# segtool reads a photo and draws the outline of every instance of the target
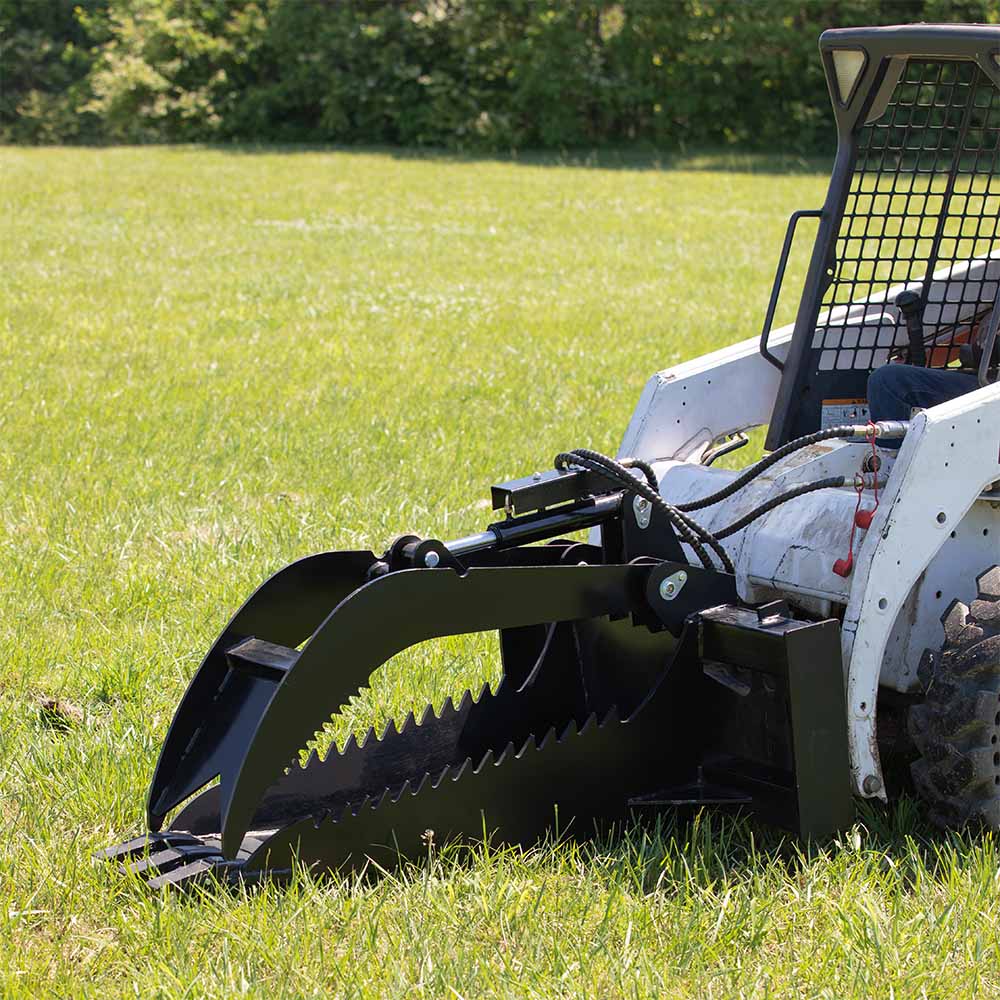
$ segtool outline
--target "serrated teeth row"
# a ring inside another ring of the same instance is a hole
[[[342,822],[349,816],[357,816],[366,810],[377,810],[385,803],[397,803],[407,795],[416,796],[426,788],[435,789],[447,780],[458,781],[468,774],[479,774],[491,767],[499,767],[511,760],[521,760],[532,750],[541,752],[553,744],[590,733],[593,729],[618,722],[617,708],[613,707],[599,720],[595,712],[589,715],[580,727],[574,719],[558,735],[555,726],[549,728],[539,741],[534,734],[529,735],[518,749],[511,740],[498,755],[490,748],[476,764],[470,757],[457,764],[450,764],[435,772],[427,772],[418,779],[408,779],[401,785],[394,788],[388,787],[376,794],[367,796],[355,805],[349,804],[334,813],[325,813],[314,817],[314,822],[317,827],[327,822],[334,823]]]
[[[317,761],[325,761],[336,748],[336,744],[331,744],[326,754],[321,757],[315,749],[311,751],[305,764],[301,764],[298,755],[290,762],[289,768],[304,768]],[[338,706],[338,713],[354,699],[364,691],[370,690],[370,685],[361,685]],[[352,742],[357,746],[357,741],[353,732],[345,743],[344,752],[347,752],[348,748]],[[321,736],[323,732],[323,727],[312,733],[311,739],[315,739]],[[374,734],[373,727],[365,737],[364,743]]]
[[[479,704],[486,697],[497,697],[504,683],[502,677],[494,690],[488,682],[483,684],[477,696],[473,696],[469,688],[464,691],[456,708],[452,696],[448,696],[437,712],[432,704],[425,705],[418,723],[412,710],[408,713],[401,726],[397,727],[395,720],[391,718],[380,735],[372,725],[359,742],[355,734],[351,733],[340,749],[335,742],[331,743],[326,753],[321,756],[314,748],[309,754],[305,763],[300,765],[298,756],[293,762],[293,766],[307,768],[314,763],[325,762],[335,755],[343,757],[360,750],[365,750],[371,744],[377,744],[395,736],[406,734],[415,727],[421,727],[467,711],[474,704]]]

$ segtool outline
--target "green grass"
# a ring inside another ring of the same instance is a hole
[[[822,170],[745,157],[674,160],[666,170],[637,159],[574,164],[440,160],[383,153],[5,149],[0,151],[0,987],[2,996],[266,997],[952,997],[1000,995],[997,848],[991,837],[931,836],[908,805],[870,814],[842,841],[803,852],[766,829],[705,815],[696,825],[627,831],[596,845],[542,844],[535,850],[447,851],[376,884],[326,884],[301,873],[289,889],[158,897],[90,862],[91,852],[137,831],[154,756],[187,680],[227,616],[265,576],[295,557],[327,548],[380,547],[403,530],[449,538],[484,526],[489,483],[546,466],[558,449],[583,445],[614,451],[645,379],[656,369],[758,332],[787,213],[821,203]],[[336,737],[483,681],[497,671],[489,642],[457,639],[394,661],[337,726]],[[806,246],[796,250],[788,287],[801,279]],[[40,707],[45,697],[69,703],[69,718]]]

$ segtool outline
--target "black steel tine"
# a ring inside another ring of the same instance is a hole
[[[198,859],[165,873],[156,875],[148,880],[147,884],[153,889],[176,888],[190,888],[195,884],[206,880],[208,876],[214,875],[218,876],[227,874],[230,869],[225,863],[203,859]]]
[[[218,846],[213,847],[199,844],[190,845],[180,849],[174,848],[167,848],[136,860],[126,862],[120,865],[121,870],[130,872],[134,874],[144,874],[151,871],[155,873],[164,873],[180,865],[203,858],[214,857],[221,859],[221,855]]]
[[[103,849],[94,853],[95,860],[112,861],[139,856],[147,852],[171,846],[194,845],[201,844],[197,838],[188,834],[169,831],[157,833],[149,833],[132,839],[124,843]]]

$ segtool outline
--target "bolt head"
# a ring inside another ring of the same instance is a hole
[[[439,565],[440,561],[440,555],[434,551],[426,552],[424,559],[424,563],[427,568],[433,568]]]
[[[659,589],[660,596],[666,599],[667,598],[673,595],[675,588],[673,581],[666,579],[660,582]]]
[[[864,778],[862,786],[863,790],[866,794],[873,795],[880,791],[882,787],[882,783],[877,775],[869,774]]]

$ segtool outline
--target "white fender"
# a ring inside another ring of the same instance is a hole
[[[875,738],[876,699],[880,674],[890,634],[907,598],[920,577],[985,488],[1000,477],[1000,385],[992,385],[924,411],[914,418],[892,471],[886,497],[862,543],[855,566],[850,597],[843,623],[843,646],[847,667],[847,698],[852,775],[858,795],[886,798]],[[970,579],[987,567],[968,566]]]

